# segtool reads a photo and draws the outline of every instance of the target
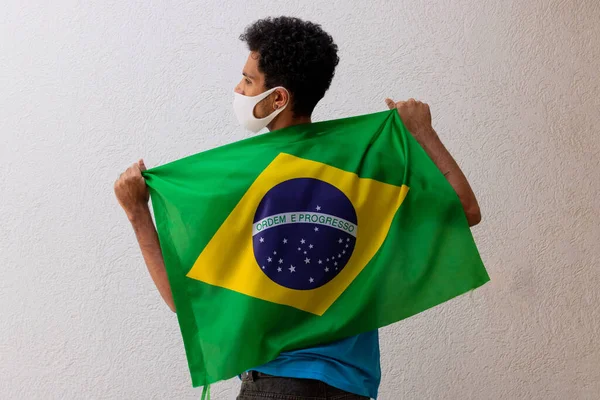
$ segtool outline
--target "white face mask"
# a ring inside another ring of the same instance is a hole
[[[276,87],[256,96],[245,96],[238,93],[234,93],[234,100],[233,105],[234,111],[239,122],[243,127],[255,133],[266,127],[269,123],[287,107],[287,104],[271,113],[271,114],[264,118],[259,119],[254,116],[254,109],[257,104],[277,89],[286,89],[282,87]]]

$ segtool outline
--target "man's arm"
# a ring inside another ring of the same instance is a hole
[[[401,117],[403,122],[407,128],[426,152],[438,168],[444,175],[456,192],[462,204],[468,222],[471,227],[477,224],[481,221],[481,215],[478,203],[474,194],[465,176],[456,162],[441,141],[431,124],[431,116],[428,104],[410,99],[406,102],[402,101],[396,103],[390,99],[386,99],[386,103],[390,109],[397,109]]]
[[[171,310],[175,313],[175,307],[172,294],[156,229],[153,222],[148,205],[149,193],[141,173],[146,167],[141,159],[137,164],[134,164],[125,171],[115,183],[114,188],[115,194],[120,204],[124,210],[133,228],[145,262],[152,279],[160,294]]]

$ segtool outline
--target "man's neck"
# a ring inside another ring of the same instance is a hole
[[[285,128],[296,125],[312,123],[310,116],[300,117],[294,117],[290,115],[281,113],[268,127],[269,131],[273,131]]]

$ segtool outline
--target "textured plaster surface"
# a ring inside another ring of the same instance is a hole
[[[160,299],[143,265],[132,232],[112,195],[112,185],[119,172],[141,156],[151,166],[246,137],[233,118],[230,100],[247,52],[237,38],[244,26],[263,15],[295,15],[322,23],[340,45],[341,63],[330,91],[317,109],[316,121],[383,110],[386,95],[399,99],[416,97],[430,102],[436,129],[464,169],[478,195],[484,219],[473,231],[493,281],[483,288],[382,331],[382,399],[599,399],[600,389],[600,4],[597,0],[389,1],[164,1],[3,1],[0,7],[0,270],[0,399],[197,399],[200,389],[192,389],[176,320]],[[234,399],[240,382],[233,380],[213,386],[213,399]]]

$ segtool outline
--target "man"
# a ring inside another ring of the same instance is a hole
[[[316,105],[328,90],[338,63],[337,48],[332,38],[317,25],[294,18],[281,17],[260,20],[249,26],[240,38],[248,44],[250,53],[242,72],[243,78],[235,89],[234,109],[241,124],[249,130],[258,131],[265,127],[272,131],[294,125],[311,123],[311,115]],[[277,359],[244,373],[239,400],[249,400],[269,397],[283,399],[362,399],[376,397],[380,381],[380,356],[377,330],[313,348],[282,353]],[[141,174],[145,167],[141,159],[124,172],[115,184],[115,192],[133,227],[149,272],[161,295],[171,310],[175,309],[157,235],[148,206],[149,195]],[[460,198],[469,224],[474,225],[480,221],[480,211],[474,195],[463,173],[441,142],[431,125],[431,117],[428,105],[412,99],[395,103],[387,98],[386,103],[390,109],[396,108],[406,126],[446,177]]]

